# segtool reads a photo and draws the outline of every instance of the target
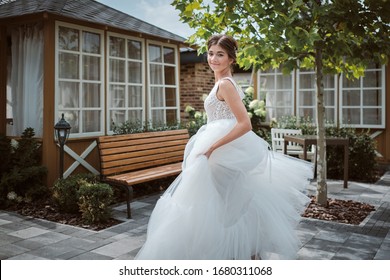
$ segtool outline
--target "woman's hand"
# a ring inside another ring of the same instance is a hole
[[[214,150],[213,146],[212,148],[211,146],[206,153],[203,154],[208,158],[209,158],[211,154]]]

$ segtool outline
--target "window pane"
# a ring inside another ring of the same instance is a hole
[[[151,88],[151,106],[154,107],[163,107],[164,105],[164,99],[163,90],[162,88],[158,88],[155,87]]]
[[[163,125],[165,123],[164,118],[164,110],[162,109],[158,110],[152,110],[152,125],[154,126]]]
[[[261,76],[260,79],[260,88],[263,89],[275,89],[275,76],[271,75],[273,76]]]
[[[325,90],[324,93],[324,102],[325,106],[334,106],[335,104],[335,92],[332,90]]]
[[[71,128],[70,132],[73,133],[79,133],[79,112],[75,110],[71,110],[63,111],[59,110],[61,111],[58,111],[59,115],[58,120],[60,120],[63,112],[64,114],[64,119],[70,124]]]
[[[343,124],[360,124],[360,109],[348,108],[344,108],[343,111]]]
[[[292,112],[291,108],[276,108],[275,110],[274,108],[275,116],[275,117],[290,116],[292,116]]]
[[[128,103],[128,107],[142,107],[142,87],[140,86],[129,86],[128,89],[129,94]]]
[[[100,111],[84,111],[83,126],[83,132],[91,132],[100,131],[100,122],[101,122],[100,118],[101,116]]]
[[[91,53],[96,54],[100,54],[100,36],[99,34],[83,31],[83,52]]]
[[[141,42],[136,41],[128,40],[128,58],[134,59],[138,59],[140,60],[142,59],[142,55]]]
[[[109,55],[111,56],[125,58],[125,39],[111,36],[110,37]]]
[[[381,87],[382,85],[381,76],[381,72],[379,71],[367,71],[366,70],[365,75],[363,78],[363,87]]]
[[[323,80],[324,84],[324,88],[335,88],[335,76],[333,75],[325,75]],[[315,85],[315,79],[313,75],[314,83]]]
[[[142,120],[142,110],[129,110],[128,113],[128,120],[131,122],[137,122]]]
[[[125,117],[126,115],[126,111],[124,110],[112,110],[110,115],[111,125],[113,124],[117,126],[124,123],[126,121]]]
[[[83,64],[83,79],[86,80],[90,80],[99,81],[100,79],[100,57],[92,56],[88,56],[84,55],[83,58],[84,59]]]
[[[170,48],[164,47],[164,63],[175,64],[175,53],[173,48]]]
[[[84,91],[83,100],[83,107],[85,107],[89,108],[94,107],[99,108],[101,104],[100,97],[101,96],[100,91],[100,86],[101,85],[97,84],[88,83],[83,85],[83,93]]]
[[[312,106],[316,105],[315,100],[316,102],[316,95],[314,91],[306,91],[302,92],[299,92],[300,96],[299,101],[299,105],[302,106]]]
[[[315,112],[314,108],[300,108],[299,111],[299,116],[302,117],[313,119],[315,119]]]
[[[165,85],[175,85],[175,67],[167,66],[166,67],[165,65],[164,70]]]
[[[154,45],[149,45],[149,52],[150,62],[162,62],[161,51],[161,47]]]
[[[121,60],[114,59],[110,59],[110,63],[109,80],[111,82],[125,82],[125,61]]]
[[[325,120],[332,123],[335,123],[335,109],[333,108],[325,108]]]
[[[77,51],[79,50],[79,31],[76,29],[69,28],[60,26],[59,28],[58,35],[58,46],[60,50],[64,50]]]
[[[347,79],[345,75],[343,75],[343,88],[359,88],[360,86],[360,79],[356,79],[352,80]]]
[[[125,86],[115,85],[111,85],[110,88],[111,103],[111,107],[116,108],[121,108],[125,107]]]
[[[310,89],[315,88],[315,78],[314,74],[300,74],[299,77],[299,87],[302,89]]]
[[[363,93],[363,105],[366,106],[382,106],[382,102],[381,91],[379,90],[365,90]]]
[[[172,107],[176,106],[176,90],[173,88],[167,88],[165,89],[166,95],[166,106],[168,106]]]
[[[380,125],[382,120],[381,121],[382,116],[381,113],[381,109],[377,108],[366,108],[368,109],[363,109],[363,124],[370,125]]]
[[[128,81],[131,83],[142,83],[142,68],[141,66],[142,64],[138,62],[128,62],[128,76],[129,74]]]
[[[75,54],[65,53],[60,53],[59,56],[59,78],[70,79],[79,79],[79,55]]]
[[[354,90],[346,91],[347,90],[343,91],[343,105],[346,106],[359,106],[360,104],[360,91],[358,90]]]
[[[278,75],[277,78],[277,88],[280,89],[291,89],[292,87],[292,76],[290,75]]]
[[[168,109],[166,111],[166,123],[169,124],[176,124],[177,122],[176,114],[176,110]]]
[[[161,65],[150,65],[150,83],[154,85],[161,85],[163,80],[162,75],[163,75],[162,70],[163,72],[163,69]]]
[[[79,106],[79,83],[77,82],[66,82],[60,81],[59,84],[59,97],[58,104],[59,108],[78,108]]]

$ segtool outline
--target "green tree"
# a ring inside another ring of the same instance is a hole
[[[374,62],[382,64],[387,64],[390,53],[389,29],[390,17],[390,0],[237,0],[215,0],[211,1],[195,0],[175,0],[171,3],[180,13],[181,20],[189,25],[195,31],[188,41],[193,44],[199,46],[198,53],[206,52],[205,40],[211,35],[217,33],[224,33],[232,35],[238,40],[240,47],[238,54],[238,63],[243,68],[265,69],[281,67],[284,73],[289,73],[295,68],[315,69],[316,77],[318,153],[317,168],[317,202],[323,205],[327,205],[326,162],[326,154],[323,85],[323,74],[343,73],[347,78],[353,79],[362,76],[368,64]]]

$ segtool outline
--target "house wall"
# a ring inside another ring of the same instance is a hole
[[[2,63],[2,65],[0,68],[0,135],[6,135],[6,88],[7,70],[6,63]],[[4,26],[0,26],[0,61],[3,62],[7,61],[7,48],[6,27]]]
[[[202,97],[203,94],[208,94],[213,87],[215,82],[214,75],[207,63],[203,62],[201,63],[197,63],[185,64],[180,66],[180,93],[181,113],[181,117],[183,121],[188,117],[184,111],[185,107],[188,105],[190,105],[198,111],[204,108]]]

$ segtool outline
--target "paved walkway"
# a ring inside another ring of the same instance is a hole
[[[125,204],[115,207],[113,213],[116,218],[126,222],[98,232],[90,230],[22,216],[9,212],[0,211],[0,259],[36,260],[41,259],[103,260],[116,259],[124,260],[133,259],[145,240],[148,219],[156,202],[158,195],[132,202],[133,219],[127,221]],[[301,238],[303,245],[298,254],[298,259],[331,260],[343,259],[354,260],[390,260],[390,172],[388,172],[375,184],[366,184],[350,182],[348,189],[343,189],[341,181],[328,181],[328,197],[353,200],[369,203],[377,208],[359,225],[349,225],[312,219],[304,219],[297,228],[297,232]]]

